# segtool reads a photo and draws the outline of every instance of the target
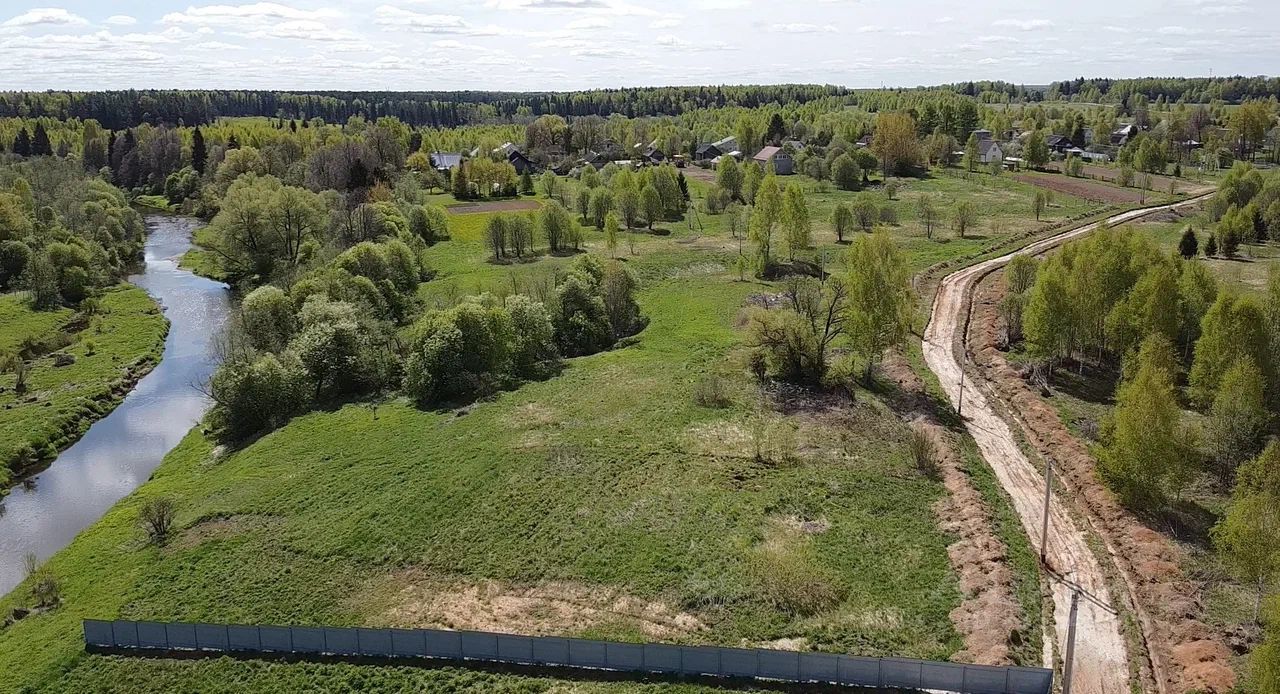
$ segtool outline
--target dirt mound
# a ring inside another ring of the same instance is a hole
[[[994,392],[1016,416],[1029,444],[1041,455],[1054,461],[1076,507],[1104,541],[1125,582],[1146,640],[1153,671],[1162,692],[1230,692],[1236,678],[1230,664],[1230,652],[1221,636],[1198,620],[1203,611],[1195,585],[1181,569],[1184,552],[1171,540],[1144,526],[1098,480],[1095,462],[1085,445],[1070,433],[1055,410],[1010,365],[999,348],[1000,334],[997,306],[1005,291],[1000,273],[993,273],[976,288],[968,337],[975,365],[983,372]]]
[[[374,588],[373,593],[382,597],[375,620],[382,625],[403,628],[439,628],[488,631],[529,635],[570,635],[607,625],[627,625],[656,640],[670,640],[695,634],[707,628],[700,619],[661,602],[644,600],[615,589],[564,582],[551,582],[522,586],[489,580],[478,582],[449,582],[435,579],[420,570],[409,569],[386,578],[387,584]]]

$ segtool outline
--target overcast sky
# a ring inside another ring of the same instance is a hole
[[[1033,85],[1078,76],[1278,74],[1280,70],[1280,3],[1276,0],[1084,0],[1037,2],[1029,0],[474,0],[287,0],[241,4],[190,4],[167,1],[46,0],[37,4],[7,0],[0,4],[0,89],[239,88],[394,90],[435,89],[569,90],[595,87],[803,82],[839,84],[854,87],[910,86],[976,79],[1000,79]]]

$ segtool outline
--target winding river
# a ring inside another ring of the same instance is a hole
[[[191,235],[200,221],[187,217],[155,214],[147,217],[148,236],[145,246],[145,269],[129,281],[143,288],[160,303],[170,324],[161,362],[138,383],[114,411],[93,425],[81,439],[61,453],[48,469],[18,484],[0,503],[0,595],[8,592],[24,579],[24,556],[32,552],[42,561],[66,546],[78,533],[101,517],[111,506],[142,484],[206,411],[210,401],[196,386],[205,383],[215,367],[214,343],[232,307],[226,285],[200,277],[178,267],[178,259],[192,246]]]

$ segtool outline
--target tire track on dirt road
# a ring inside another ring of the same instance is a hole
[[[998,414],[981,382],[965,377],[962,362],[973,288],[981,278],[1003,266],[1016,255],[1036,255],[1098,229],[1100,221],[1059,233],[1006,255],[967,267],[945,276],[939,285],[923,340],[924,360],[938,378],[947,397],[955,404],[963,399],[964,424],[1009,496],[1029,537],[1037,547],[1041,541],[1041,525],[1044,512],[1044,478],[1039,468],[1024,456],[1012,427]],[[1083,598],[1079,603],[1072,688],[1073,694],[1126,694],[1129,690],[1129,657],[1146,658],[1146,654],[1128,654],[1120,617]],[[1111,602],[1106,573],[1086,541],[1086,534],[1069,512],[1068,501],[1056,494],[1050,502],[1046,564],[1054,573],[1062,574],[1096,597]],[[1073,587],[1060,580],[1051,580],[1058,653],[1065,653]],[[1114,215],[1105,221],[1110,225],[1122,224],[1152,213],[1198,202],[1204,196],[1168,204],[1142,208]],[[1156,682],[1165,681],[1157,672]]]

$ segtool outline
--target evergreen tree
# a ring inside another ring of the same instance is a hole
[[[53,150],[49,136],[42,122],[38,122],[35,128],[31,144],[31,154],[34,156],[53,156]]]
[[[208,156],[206,143],[201,128],[197,127],[193,130],[192,137],[192,143],[191,156],[192,168],[198,173],[202,175],[204,174]]]
[[[1206,257],[1215,257],[1218,252],[1218,245],[1216,239],[1216,234],[1210,233],[1205,246],[1205,253]]]
[[[1197,255],[1199,246],[1198,240],[1194,231],[1189,225],[1181,237],[1178,248],[1179,254],[1185,259],[1189,260],[1193,258]]]
[[[25,127],[20,129],[15,139],[12,150],[14,154],[23,157],[29,157],[32,153],[32,146],[30,136]]]

